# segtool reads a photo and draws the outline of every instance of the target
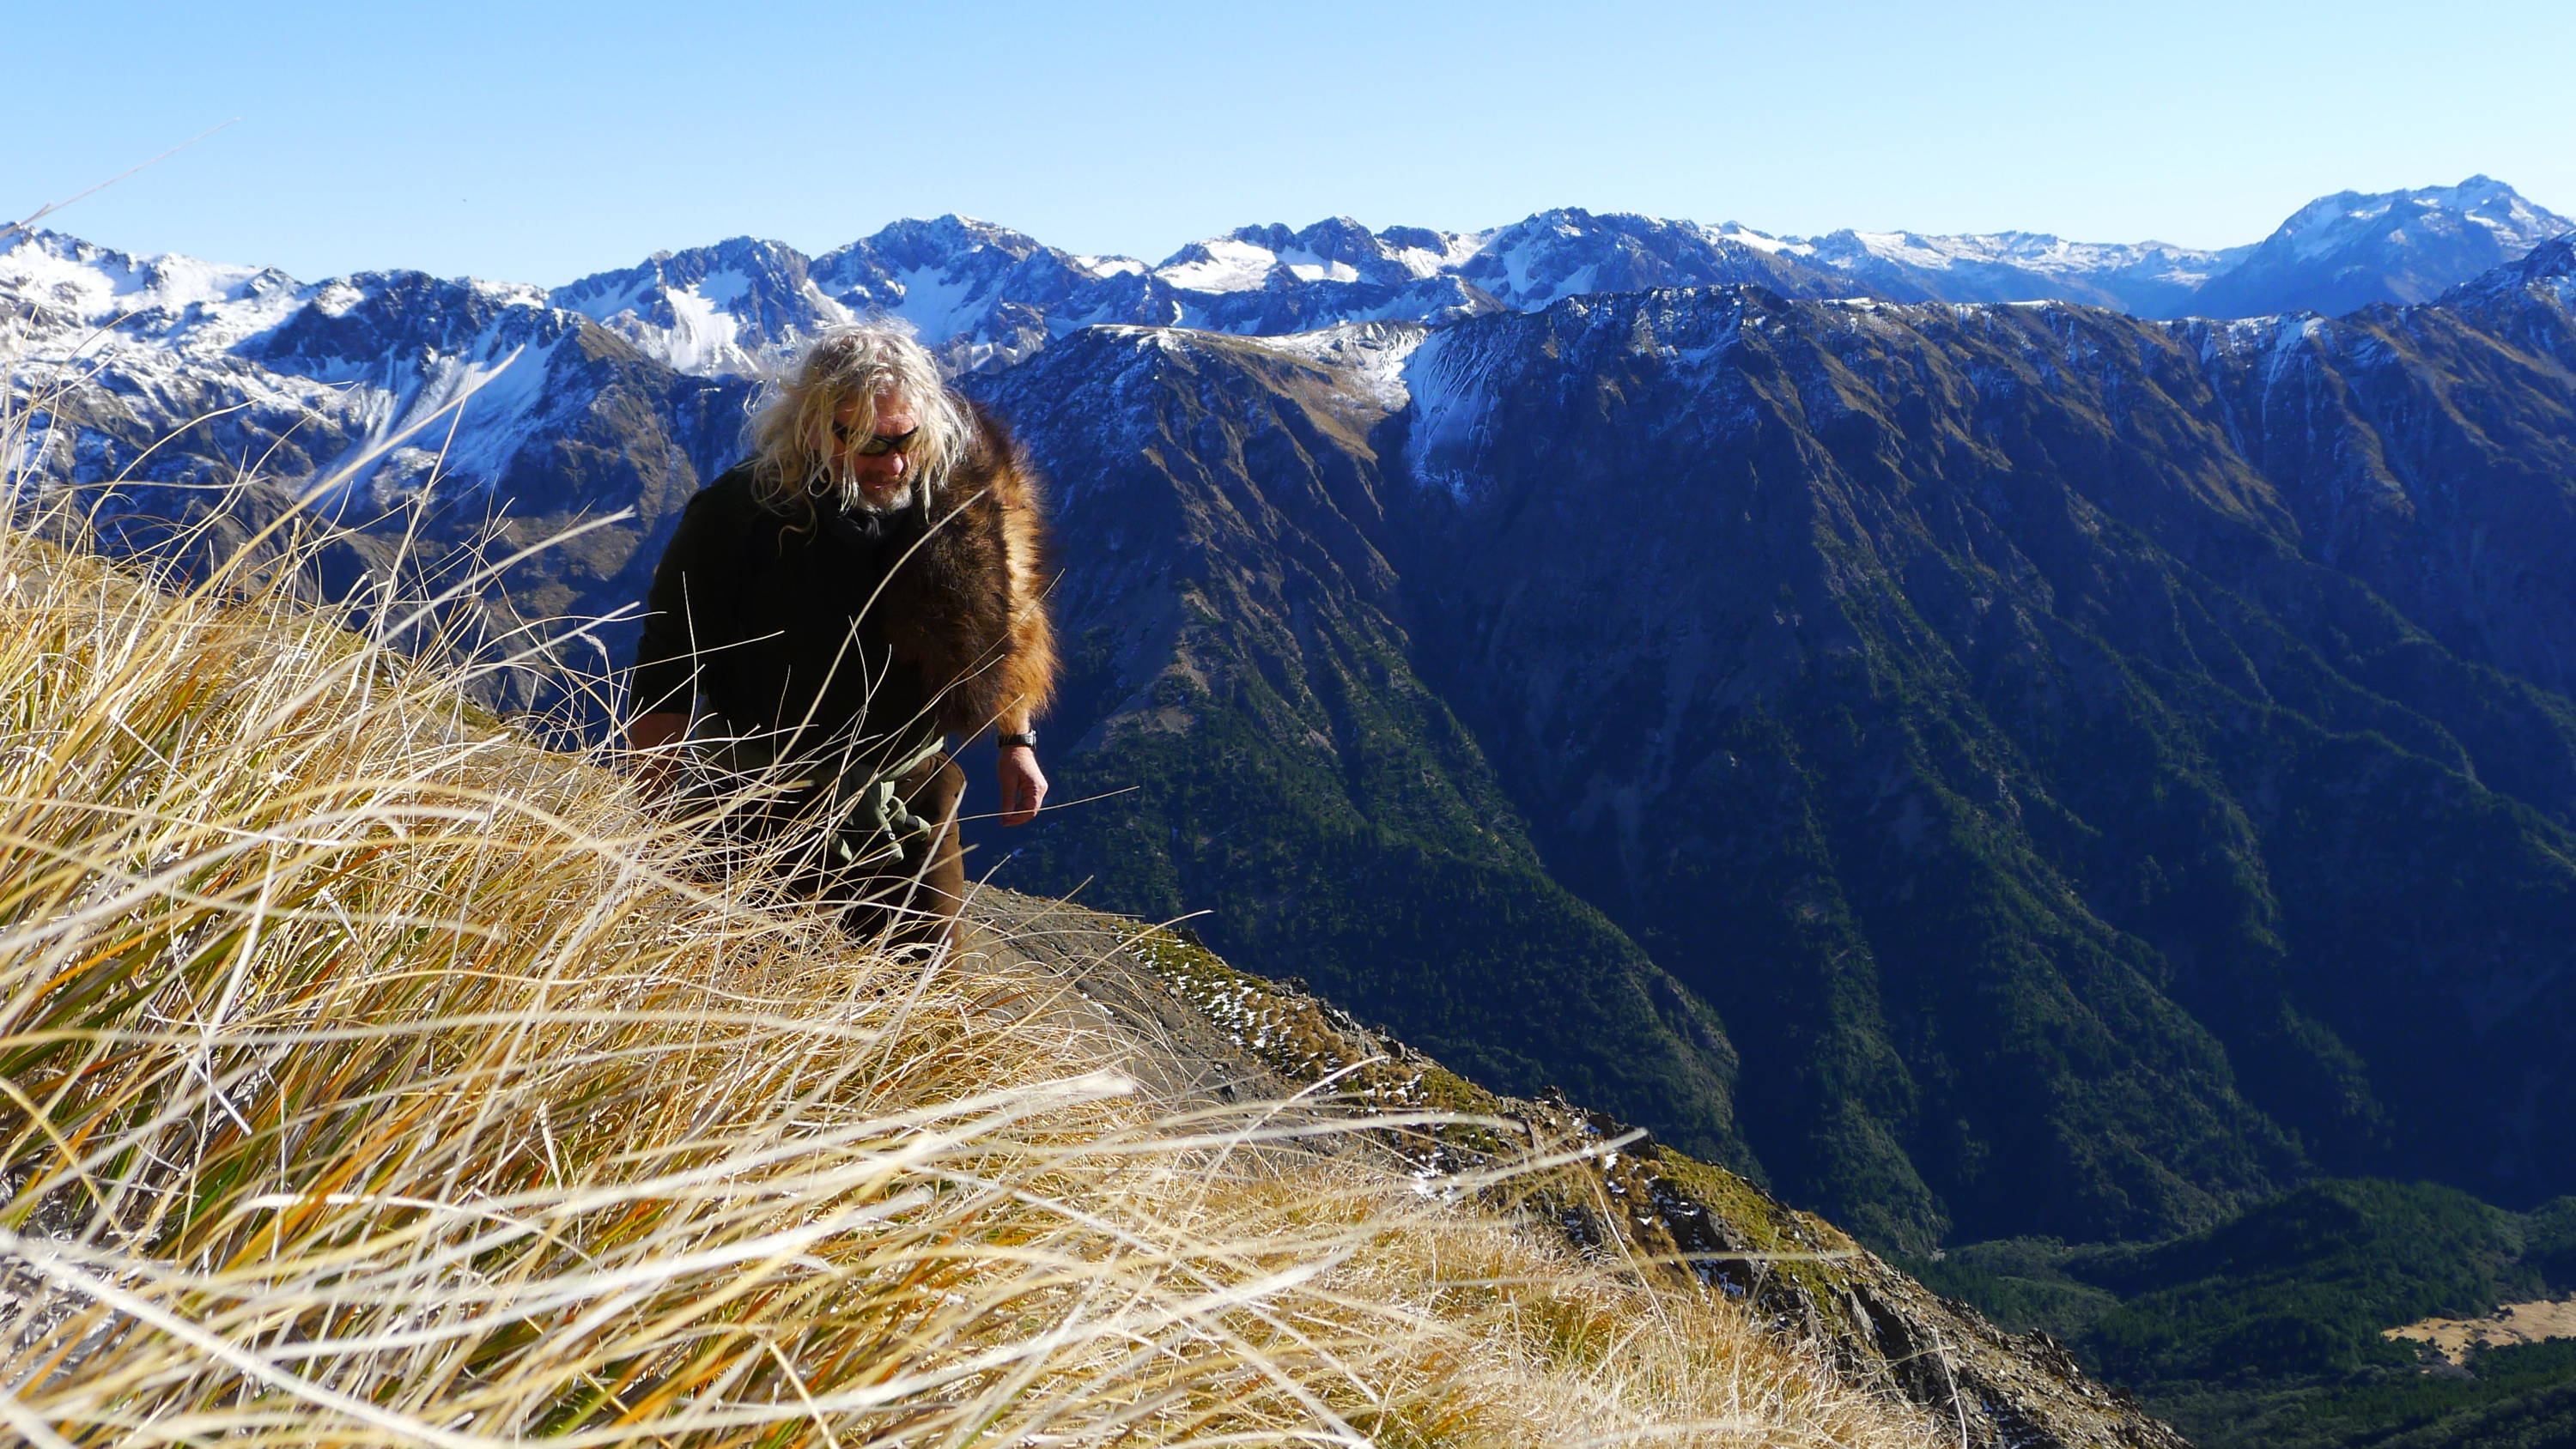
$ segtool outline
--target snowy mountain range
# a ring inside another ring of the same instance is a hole
[[[155,481],[197,481],[263,454],[273,476],[318,475],[355,462],[347,501],[378,510],[401,503],[440,469],[529,518],[625,504],[712,468],[734,443],[746,379],[759,359],[819,325],[871,314],[903,319],[961,371],[995,371],[1089,325],[1124,324],[1279,337],[1365,321],[1442,325],[1478,315],[1541,310],[1575,295],[1746,283],[1790,299],[1869,297],[1898,302],[2079,301],[2150,317],[2251,315],[2423,300],[2524,253],[2574,223],[2481,176],[2452,187],[2326,197],[2301,208],[2261,244],[2210,252],[2153,243],[2091,245],[2031,233],[1949,236],[1848,231],[1804,239],[1724,225],[1559,209],[1479,233],[1366,227],[1348,219],[1246,228],[1187,246],[1160,263],[1070,253],[1008,228],[955,216],[902,222],[812,258],[780,242],[738,238],[552,287],[374,272],[306,284],[273,269],[129,255],[52,232],[0,237],[0,308],[25,360],[81,358],[94,427],[37,433],[54,477],[104,479],[133,454],[97,440],[120,431],[139,449],[156,428],[225,408],[233,412],[193,425],[204,441],[156,456]],[[441,412],[479,388],[452,437]],[[640,427],[661,453],[638,452]]]
[[[743,238],[655,258],[554,289],[550,301],[589,316],[686,372],[739,372],[756,353],[814,325],[877,312],[905,318],[963,370],[1016,361],[1065,333],[1090,324],[1173,325],[1250,335],[1280,335],[1353,320],[1445,321],[1486,312],[1536,310],[1573,295],[1681,286],[1757,283],[1791,298],[1869,296],[1898,301],[1997,302],[2064,300],[2111,307],[2147,318],[2250,316],[2311,309],[2336,315],[2376,301],[2415,302],[2521,254],[2576,223],[2532,203],[2483,175],[2451,187],[2325,197],[2302,208],[2262,243],[2208,251],[2160,243],[2083,243],[2027,232],[1951,236],[1845,230],[1806,239],[1743,227],[1561,209],[1471,234],[1398,226],[1375,232],[1350,219],[1244,228],[1186,246],[1161,263],[1071,254],[1004,227],[959,217],[898,222],[869,238],[809,259],[780,243]]]
[[[30,446],[58,453],[48,471],[84,482],[112,476],[116,450],[98,451],[98,432],[74,433],[72,414],[143,430],[187,424],[195,433],[260,440],[259,456],[273,478],[325,475],[355,466],[349,485],[376,506],[392,506],[424,482],[431,467],[490,486],[498,496],[541,498],[560,491],[544,459],[518,456],[531,447],[551,449],[580,431],[565,409],[589,406],[596,388],[568,385],[600,359],[584,317],[549,304],[540,287],[371,272],[307,285],[272,269],[219,265],[178,256],[134,257],[57,234],[37,233],[0,254],[0,298],[25,365],[75,361],[85,386],[56,392],[51,419],[35,430]],[[202,439],[169,452],[154,482],[213,482],[228,451]],[[469,394],[473,402],[463,427],[430,427]]]
[[[1487,232],[1465,234],[1399,227],[1376,232],[1343,217],[1293,231],[1282,225],[1251,227],[1188,245],[1161,263],[1071,254],[1004,227],[957,216],[896,223],[868,238],[809,259],[780,243],[742,238],[649,259],[635,267],[580,279],[551,293],[553,304],[581,312],[685,371],[740,371],[755,354],[815,325],[876,313],[901,317],[963,370],[1013,362],[1072,330],[1102,323],[1181,326],[1251,335],[1276,335],[1361,320],[1447,321],[1484,312],[1534,309],[1573,294],[1752,281],[1796,297],[1850,292],[1849,281],[1767,247],[1688,223],[1560,209]]]
[[[306,356],[273,382],[286,395],[381,381],[364,434],[398,429],[413,406],[436,406],[518,348],[561,342],[574,314],[596,322],[683,375],[729,377],[817,326],[873,314],[904,319],[962,372],[1006,365],[1081,327],[1111,322],[1275,336],[1364,320],[1444,322],[1489,312],[1537,310],[1575,294],[1750,283],[1787,296],[1957,302],[2078,301],[2152,318],[2348,311],[2375,301],[2421,302],[2576,226],[2483,175],[2451,187],[2324,197],[2301,208],[2261,243],[2211,251],[2154,243],[2081,243],[2024,231],[1958,236],[1844,230],[1817,237],[1780,236],[1741,226],[1558,209],[1486,231],[1464,233],[1328,219],[1301,229],[1255,225],[1186,246],[1161,262],[1073,254],[1006,227],[956,216],[895,222],[871,236],[811,258],[783,243],[744,237],[672,253],[552,288],[374,273],[304,285],[274,270],[124,254],[51,233],[22,236],[0,253],[0,295],[40,333],[70,333],[195,361],[239,364],[328,338],[345,353]],[[393,387],[383,345],[331,324],[365,299],[397,292],[439,313],[420,377]]]

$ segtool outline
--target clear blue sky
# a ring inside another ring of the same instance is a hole
[[[0,211],[20,217],[227,119],[223,132],[48,221],[113,246],[276,265],[304,278],[393,265],[551,284],[671,249],[750,232],[819,252],[904,216],[958,211],[1014,225],[1060,247],[1159,258],[1186,241],[1248,223],[1353,215],[1365,223],[1477,228],[1559,204],[1748,224],[1771,231],[2032,229],[2088,240],[2254,241],[2311,196],[2499,176],[2551,208],[2576,213],[2576,147],[2568,144],[2564,59],[2576,50],[2576,4],[2554,3],[1867,3],[1863,0],[1701,4],[1133,3],[621,4],[20,4],[0,24]]]

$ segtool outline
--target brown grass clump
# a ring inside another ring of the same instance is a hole
[[[0,538],[0,1425],[32,1444],[494,1445],[538,1438],[577,1445],[1930,1443],[1921,1423],[1769,1340],[1730,1305],[1571,1253],[1476,1205],[1475,1184],[1417,1182],[1366,1152],[1315,1153],[1298,1139],[1345,1128],[1313,1110],[1178,1114],[1105,1066],[1125,1048],[1080,1014],[1037,1008],[1046,983],[966,960],[925,967],[858,950],[808,914],[701,883],[705,842],[644,812],[617,775],[525,744],[462,704],[453,671],[364,640],[269,588],[165,591],[12,530]]]

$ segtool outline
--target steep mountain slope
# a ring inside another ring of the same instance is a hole
[[[1270,839],[1267,769],[1330,770],[1349,728],[1244,706],[1173,639],[1226,639],[1225,680],[1312,679],[1289,620],[1313,579],[1369,578],[1403,653],[1353,677],[1393,700],[1427,689],[1464,721],[1548,869],[1720,1015],[1744,1064],[1733,1105],[1752,1154],[1784,1191],[1893,1243],[2022,1232],[2141,1237],[2203,1222],[2318,1168],[2428,1174],[2509,1199],[2565,1189],[2576,1146],[2565,1076],[2575,1029],[2575,713],[2556,690],[2576,516],[2555,459],[2576,439],[2564,263],[2543,257],[2448,306],[2321,323],[2156,326],[2093,310],[1794,303],[1748,289],[1578,298],[1537,313],[1258,346],[1155,332],[1095,336],[995,381],[1063,481],[1070,557],[1121,560],[1107,594],[1067,599],[1091,640],[1065,724],[1085,736],[1078,790],[1132,783]],[[1400,968],[1345,943],[1333,919],[1266,911],[1312,876],[1174,832],[1151,805],[1134,816],[1069,812],[1017,867],[1148,912],[1207,907],[1248,960],[1305,973],[1419,1031],[1392,1003],[1476,910],[1448,901]],[[1278,424],[1076,428],[1171,413],[1160,398],[1279,397],[1306,399]],[[1329,520],[1261,578],[1278,602],[1199,587],[1215,559],[1260,559],[1280,516]],[[1237,505],[1170,516],[1171,476],[1221,458]],[[1456,750],[1444,712],[1390,719],[1380,754]],[[1351,884],[1385,879],[1355,835],[1329,853]],[[1142,749],[1146,724],[1215,747]],[[1691,1130],[1669,1100],[1638,1114],[1661,1131]],[[1366,817],[1406,816],[1340,783]]]
[[[1890,1142],[1965,1226],[2126,1236],[2193,1216],[2315,1158],[2405,1167],[2503,1194],[2564,1189],[2570,916],[2566,702],[2494,672],[2546,651],[2519,631],[2490,644],[2467,626],[2515,605],[2546,632],[2566,607],[2567,575],[2525,565],[2576,538],[2564,476],[2480,477],[2445,446],[2455,413],[2409,407],[2474,356],[2486,369],[2479,417],[2511,428],[2493,450],[2541,468],[2576,435],[2565,368],[2511,349],[2450,311],[2277,336],[2236,350],[2096,312],[1813,307],[1710,295],[1606,299],[1449,331],[1413,360],[1455,387],[1416,424],[1418,467],[1473,490],[1436,504],[1408,573],[1445,612],[1421,632],[1458,650],[1427,670],[1488,744],[1557,873],[1711,1001],[1808,1142],[1796,1150],[1749,1089],[1745,1130],[1785,1183],[1904,1182]],[[2320,449],[2437,461],[2403,525],[2283,464],[2311,437]],[[2374,391],[2332,434],[2227,404]],[[2413,546],[2338,550],[2339,534],[2378,529]],[[2033,1153],[2066,1197],[2030,1197]]]
[[[1794,1352],[1827,1358],[1840,1378],[1926,1411],[1944,1442],[1990,1449],[2179,1449],[2181,1440],[2123,1393],[2090,1380],[2058,1344],[2039,1334],[2001,1332],[1963,1304],[1934,1295],[1821,1219],[1789,1208],[1733,1174],[1689,1157],[1557,1095],[1537,1102],[1498,1096],[1469,1084],[1405,1042],[1371,1030],[1302,987],[1243,973],[1175,932],[1049,900],[985,889],[968,908],[980,931],[966,949],[969,964],[982,952],[1075,983],[1082,1013],[1133,1044],[1124,1068],[1155,1090],[1214,1104],[1328,1091],[1377,1113],[1446,1112],[1478,1120],[1373,1134],[1369,1143],[1415,1168],[1469,1173],[1512,1161],[1527,1144],[1571,1160],[1550,1174],[1509,1184],[1525,1220],[1546,1224],[1590,1251],[1624,1250],[1653,1278],[1742,1300]]]
[[[1533,1093],[1553,1083],[1605,1108],[1653,1122],[1671,1140],[1718,1160],[1745,1161],[1730,1124],[1734,1055],[1714,1017],[1596,912],[1551,881],[1476,744],[1413,672],[1394,574],[1379,551],[1384,478],[1368,439],[1384,404],[1297,355],[1202,334],[1106,328],[1069,339],[983,389],[1058,478],[1070,568],[1056,600],[1073,665],[1058,730],[1080,762],[1059,789],[1067,800],[1101,789],[1134,792],[1060,810],[1030,837],[1001,837],[1030,871],[1158,918],[1221,904],[1198,928],[1274,973],[1303,974],[1332,999],[1392,1027],[1499,1090]]]

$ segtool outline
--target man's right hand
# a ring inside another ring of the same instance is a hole
[[[635,774],[649,795],[657,798],[667,793],[678,771],[681,746],[688,732],[689,716],[678,712],[655,712],[640,716],[631,723],[627,735],[627,751],[632,758]]]

